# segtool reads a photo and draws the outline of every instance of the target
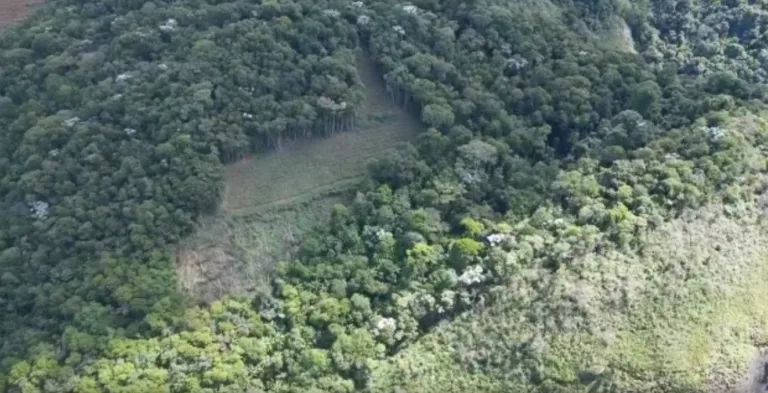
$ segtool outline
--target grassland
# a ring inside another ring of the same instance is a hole
[[[768,340],[768,305],[763,302],[768,296],[768,226],[758,210],[739,218],[725,216],[719,207],[710,207],[669,223],[649,235],[642,250],[589,254],[553,274],[539,268],[524,271],[500,293],[502,300],[472,312],[432,333],[390,361],[377,365],[373,381],[395,381],[396,386],[377,386],[373,391],[454,392],[688,392],[754,392],[762,375],[762,366],[750,369]]]
[[[227,167],[225,171],[226,190],[222,209],[228,214],[235,216],[249,215],[271,210],[276,207],[284,207],[347,189],[362,179],[366,172],[366,165],[372,159],[380,156],[387,150],[415,137],[422,128],[418,121],[392,103],[379,76],[370,60],[360,53],[358,57],[359,78],[366,87],[366,100],[359,114],[361,128],[337,134],[330,137],[300,140],[287,144],[278,150],[250,157]]]

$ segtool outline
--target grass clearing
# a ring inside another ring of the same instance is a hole
[[[344,195],[321,196],[316,199],[293,204],[283,209],[276,208],[244,217],[221,214],[203,219],[194,235],[188,238],[177,248],[176,267],[182,291],[191,297],[207,304],[226,295],[242,295],[268,292],[273,270],[278,263],[294,258],[301,236],[327,223],[333,205],[344,201]]]
[[[613,16],[608,22],[604,32],[601,33],[602,39],[601,43],[607,48],[627,53],[636,54],[638,53],[635,47],[635,43],[631,29],[625,20],[618,16]]]
[[[366,99],[359,115],[360,129],[335,134],[330,137],[299,140],[284,144],[282,149],[247,158],[225,168],[225,193],[220,214],[202,219],[195,234],[184,241],[176,250],[176,267],[181,288],[189,296],[207,303],[229,294],[247,294],[268,291],[275,265],[293,257],[301,236],[327,222],[332,206],[345,200],[345,193],[357,186],[365,177],[368,162],[403,142],[411,140],[423,129],[420,123],[392,102],[372,62],[361,53],[357,56],[360,81],[366,86]]]
[[[223,205],[223,210],[228,214],[239,216],[262,212],[277,207],[313,199],[318,196],[343,190],[355,185],[366,175],[367,163],[402,142],[412,140],[422,129],[421,123],[392,103],[383,83],[370,60],[361,53],[358,57],[359,78],[366,87],[366,99],[360,114],[362,126],[358,129],[336,134],[329,137],[300,140],[285,144],[281,149],[248,158],[228,166],[225,170],[226,187]]]
[[[43,6],[44,0],[2,0],[0,3],[0,30],[20,23],[25,19],[39,7]]]

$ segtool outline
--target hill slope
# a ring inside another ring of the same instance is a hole
[[[750,374],[749,368],[768,339],[768,292],[764,284],[768,278],[765,211],[750,211],[741,217],[729,217],[720,206],[712,206],[674,220],[651,232],[639,250],[590,253],[576,258],[556,273],[535,266],[525,267],[498,292],[492,305],[470,313],[428,335],[401,354],[379,366],[373,381],[383,381],[376,391],[387,392],[397,385],[406,391],[433,392],[497,391],[546,392],[612,391],[621,392],[725,392],[740,386],[744,378],[754,381],[762,379],[762,370]]]
[[[26,23],[0,34],[0,330],[0,389],[11,392],[350,392],[403,390],[640,391],[705,392],[733,387],[765,336],[763,224],[767,165],[766,87],[759,70],[762,31],[768,31],[762,3],[615,2],[611,1],[430,1],[239,0],[99,1],[54,0]],[[356,77],[354,53],[367,49],[381,74],[389,100],[418,115],[427,130],[414,141],[375,160],[350,202],[333,206],[325,221],[316,211],[299,218],[314,225],[292,246],[258,295],[229,296],[201,305],[179,292],[171,251],[221,202],[225,164],[296,139],[331,135],[349,126],[366,96]],[[707,70],[691,68],[689,50],[723,52]],[[705,37],[717,32],[717,48],[690,48],[691,25]],[[622,27],[623,40],[609,40],[618,17],[630,26],[635,54]]]

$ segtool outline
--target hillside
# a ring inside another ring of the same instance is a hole
[[[182,290],[193,298],[208,302],[219,299],[225,295],[240,295],[268,291],[275,268],[280,262],[294,257],[299,240],[308,233],[325,225],[334,204],[350,202],[350,196],[366,178],[367,164],[390,154],[423,131],[417,119],[390,99],[381,77],[367,54],[360,50],[356,57],[357,72],[365,97],[356,114],[355,123],[350,129],[321,138],[305,138],[289,141],[276,149],[243,159],[226,166],[224,170],[224,192],[219,213],[200,222],[193,235],[183,241],[176,251],[176,270]]]
[[[373,0],[213,0],[99,1],[49,0],[29,20],[0,33],[0,338],[0,391],[85,393],[332,392],[640,392],[701,393],[750,390],[761,381],[768,322],[764,237],[768,163],[767,6],[760,2],[619,1]]]
[[[649,233],[641,250],[593,252],[574,258],[569,267],[554,274],[535,265],[525,267],[498,292],[492,305],[470,313],[432,333],[404,352],[376,367],[373,381],[385,381],[373,391],[389,392],[394,385],[406,391],[429,392],[504,391],[567,392],[595,391],[638,392],[759,392],[764,373],[758,360],[768,337],[765,281],[768,276],[764,262],[768,254],[764,246],[767,234],[764,211],[749,210],[742,216],[734,217],[722,211],[721,205],[689,213]],[[537,379],[535,385],[526,382],[525,374]],[[529,296],[538,292],[545,296]]]

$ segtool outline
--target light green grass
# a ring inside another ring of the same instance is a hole
[[[605,30],[600,34],[602,39],[599,42],[603,47],[621,52],[637,54],[631,30],[625,20],[618,16],[613,16],[608,22]]]
[[[358,58],[358,68],[361,81],[366,87],[366,100],[359,113],[361,128],[335,134],[330,137],[299,140],[284,145],[281,149],[252,157],[230,165],[225,170],[225,191],[223,210],[228,213],[240,216],[264,210],[274,206],[284,206],[314,198],[318,195],[332,193],[335,188],[342,190],[348,188],[366,174],[367,163],[402,142],[412,140],[422,129],[420,123],[391,102],[380,77],[376,72],[371,62],[361,54]]]
[[[264,215],[271,216],[279,212],[292,209],[295,207],[312,202],[316,202],[322,204],[328,200],[336,200],[337,196],[351,190],[355,189],[365,178],[365,176],[360,176],[349,179],[342,180],[322,186],[318,187],[307,193],[265,204],[252,207],[244,208],[229,212],[228,216],[235,217],[247,217],[256,218]]]
[[[439,328],[391,360],[374,365],[374,381],[383,381],[374,391],[386,392],[396,388],[420,393],[477,392],[670,392],[679,393],[728,392],[743,383],[751,362],[768,338],[768,225],[752,219],[731,219],[711,209],[668,224],[648,237],[644,253],[611,251],[604,255],[589,254],[553,275],[537,269],[521,272],[502,293],[502,298],[491,306],[474,311],[447,326]],[[589,373],[596,378],[590,383],[579,381]]]

